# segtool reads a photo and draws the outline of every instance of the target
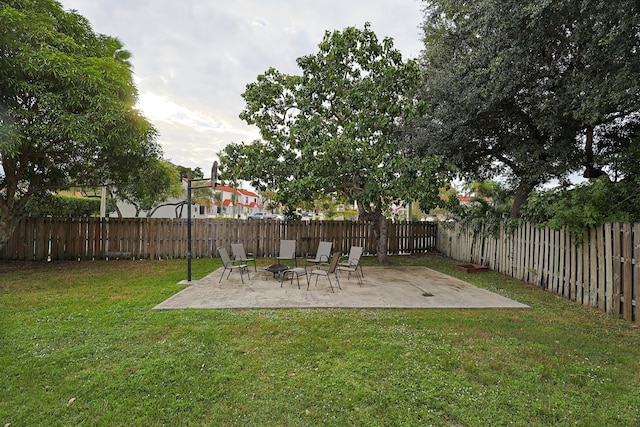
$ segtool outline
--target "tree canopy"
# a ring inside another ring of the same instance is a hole
[[[425,208],[435,204],[444,176],[441,161],[433,157],[410,158],[402,147],[398,127],[422,106],[415,102],[414,94],[419,80],[419,67],[414,60],[404,61],[390,38],[379,41],[368,23],[361,29],[350,27],[342,31],[326,32],[317,53],[298,58],[297,63],[302,71],[301,75],[286,75],[272,68],[257,77],[257,81],[248,85],[243,95],[246,102],[241,118],[260,129],[262,140],[228,145],[220,156],[227,176],[250,181],[257,189],[269,188],[276,191],[278,201],[290,207],[320,198],[324,194],[343,195],[357,203],[362,218],[373,220],[378,238],[378,258],[386,263],[387,236],[384,214],[390,204],[399,200],[407,202],[418,200]]]
[[[433,107],[423,117],[408,128],[415,144],[426,154],[439,153],[451,159],[468,178],[481,179],[502,176],[508,178],[515,195],[511,216],[517,217],[521,207],[533,189],[553,178],[564,179],[571,173],[582,171],[585,177],[594,178],[606,173],[612,176],[620,174],[639,138],[636,132],[640,102],[640,6],[636,0],[621,0],[616,2],[560,0],[549,1],[531,0],[424,0],[425,9],[423,66],[427,77],[422,95]]]
[[[138,95],[132,77],[130,55],[116,38],[94,32],[86,19],[77,13],[64,11],[60,3],[53,0],[0,0],[0,159],[2,166],[0,173],[0,245],[6,242],[24,211],[25,204],[33,194],[74,186],[98,186],[106,182],[120,184],[128,181],[133,174],[161,156],[155,129],[134,107]]]

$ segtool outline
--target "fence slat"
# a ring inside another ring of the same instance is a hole
[[[640,323],[640,223],[635,223],[633,229],[634,238],[633,251],[634,264],[633,275],[633,308],[634,312],[633,314],[635,323]]]
[[[598,309],[604,312],[606,305],[606,300],[605,261],[605,257],[604,250],[605,250],[603,225],[600,225],[595,228],[597,244],[597,257],[593,260],[594,264],[597,264],[597,281]]]
[[[623,261],[623,289],[622,294],[624,298],[623,307],[623,318],[626,320],[633,320],[633,311],[632,307],[633,297],[633,273],[632,264],[633,250],[632,229],[632,225],[628,223],[623,223],[623,247],[622,251]]]
[[[598,282],[597,284],[598,276],[597,272],[598,262],[597,245],[596,232],[596,228],[591,228],[589,232],[590,239],[589,242],[589,267],[589,305],[592,307],[598,307],[598,300],[597,302],[598,294]]]
[[[613,291],[613,264],[614,260],[613,255],[612,224],[604,224],[604,231],[605,235],[604,244],[604,253],[605,275],[605,312],[614,312]]]
[[[622,279],[621,274],[622,271],[621,266],[621,231],[619,222],[613,225],[613,293],[614,313],[618,316],[621,312],[621,305],[620,307],[622,289],[621,288]]]
[[[570,235],[569,250],[569,254],[570,260],[569,265],[570,271],[569,288],[569,294],[568,298],[575,302],[576,301],[577,281],[577,249],[576,238]]]

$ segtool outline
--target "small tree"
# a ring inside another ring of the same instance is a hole
[[[302,75],[285,75],[272,68],[248,86],[243,96],[247,104],[240,118],[259,127],[263,140],[247,144],[227,145],[220,159],[239,178],[251,181],[256,188],[275,190],[279,201],[291,209],[305,201],[310,202],[324,195],[340,195],[357,202],[361,218],[372,221],[378,241],[377,254],[380,262],[387,263],[387,224],[383,213],[392,202],[418,200],[426,207],[436,204],[443,171],[440,160],[434,158],[412,159],[401,148],[397,128],[410,115],[418,109],[413,96],[419,77],[419,68],[413,60],[403,62],[400,52],[393,48],[393,41],[387,37],[380,43],[368,23],[361,29],[350,27],[342,31],[326,32],[316,54],[298,58],[297,62],[302,71]]]
[[[117,187],[115,193],[117,198],[133,205],[136,211],[134,216],[138,217],[141,213],[146,211],[148,217],[152,216],[156,209],[161,206],[170,199],[179,197],[183,192],[182,181],[176,168],[170,163],[158,159],[152,162],[144,169],[135,170],[128,178],[126,183]]]

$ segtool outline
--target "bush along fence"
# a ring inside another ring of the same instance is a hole
[[[188,238],[188,224],[186,219],[138,218],[25,218],[18,226],[9,242],[0,252],[0,260],[71,260],[125,258],[136,259],[156,259],[187,258]],[[371,223],[346,221],[323,221],[297,222],[191,219],[191,258],[216,257],[218,247],[223,246],[230,250],[230,243],[243,242],[246,252],[252,252],[258,257],[275,257],[281,239],[297,239],[297,256],[315,252],[320,241],[331,241],[335,250],[347,254],[351,246],[364,246],[364,253],[375,254],[377,241]],[[433,223],[420,223],[398,222],[389,224],[389,254],[396,254],[427,252],[436,248],[437,225]]]
[[[443,225],[438,228],[437,250],[456,260],[482,265],[527,283],[536,285],[580,304],[596,308],[608,313],[619,315],[628,320],[640,323],[640,313],[637,300],[640,296],[640,224],[604,224],[587,230],[580,236],[574,236],[564,230],[558,231],[537,227],[533,224],[525,223],[511,230],[502,225],[498,236],[488,235],[482,231],[474,233],[469,226],[459,224]]]

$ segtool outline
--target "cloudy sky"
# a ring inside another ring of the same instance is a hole
[[[349,26],[363,27],[367,21],[379,38],[391,37],[405,59],[418,57],[421,47],[419,26],[422,19],[420,0],[181,0],[60,0],[65,10],[74,9],[91,21],[94,31],[119,38],[133,55],[132,61],[139,93],[139,107],[160,132],[159,141],[164,149],[164,157],[175,164],[208,170],[222,148],[232,142],[250,142],[258,137],[258,130],[237,118],[245,104],[241,96],[246,86],[271,67],[288,74],[300,74],[295,61],[300,56],[315,53],[325,31],[341,30]]]

